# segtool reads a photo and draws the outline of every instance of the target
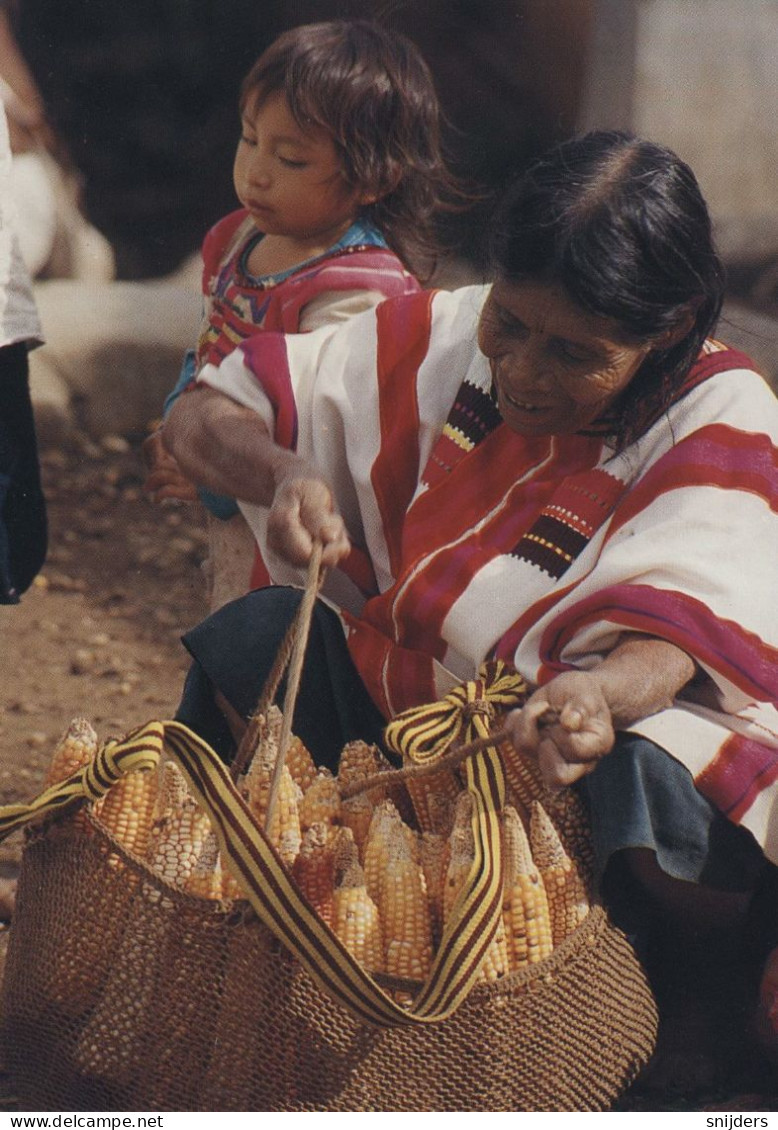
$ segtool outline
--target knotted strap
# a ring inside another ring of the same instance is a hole
[[[226,863],[261,921],[294,954],[316,982],[362,1021],[381,1027],[434,1022],[450,1016],[468,996],[499,920],[502,906],[502,858],[498,815],[504,802],[504,777],[499,754],[493,746],[472,755],[464,764],[467,786],[474,799],[473,829],[476,848],[475,862],[454,908],[429,975],[410,1009],[401,1008],[363,969],[300,893],[273,847],[233,784],[228,770],[211,748],[189,729],[178,722],[153,722],[132,732],[124,741],[106,743],[89,765],[43,793],[29,805],[15,805],[0,809],[0,840],[30,820],[55,814],[74,802],[98,800],[125,771],[156,766],[163,746],[176,759],[191,789],[211,819]],[[393,734],[405,735],[419,757],[430,758],[444,753],[452,736],[488,733],[490,710],[517,704],[526,692],[520,679],[501,666],[480,672],[478,678],[430,709],[430,714],[447,713],[449,722],[438,734],[436,746],[418,732],[425,727],[424,710],[414,711],[414,725],[403,714],[392,725]]]
[[[110,740],[97,751],[89,763],[62,781],[48,788],[29,804],[13,804],[0,807],[0,840],[34,820],[57,815],[79,803],[97,801],[103,798],[112,786],[127,772],[138,769],[153,769],[158,763],[164,738],[164,723],[151,722],[133,731],[122,740]]]

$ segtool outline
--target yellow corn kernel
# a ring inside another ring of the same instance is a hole
[[[355,959],[369,972],[382,972],[384,968],[383,941],[378,909],[366,890],[364,872],[354,857],[344,869],[334,892],[333,903],[333,930]]]
[[[569,856],[575,861],[582,877],[590,884],[593,870],[593,849],[591,835],[591,828],[587,806],[579,793],[575,789],[567,788],[557,793],[549,795],[541,801],[549,815]]]
[[[345,785],[364,780],[390,768],[389,764],[381,754],[377,747],[360,740],[356,740],[346,744],[341,752],[338,770],[338,780]],[[377,787],[368,792],[360,795],[367,798],[373,807],[386,798],[386,791],[381,787]]]
[[[98,749],[98,740],[96,732],[87,720],[79,717],[72,720],[56,744],[44,781],[44,786],[49,787],[59,783],[89,764]],[[83,833],[90,834],[90,827],[81,806],[74,812],[69,823],[61,826],[65,831],[68,826],[79,829]]]
[[[299,851],[301,840],[301,826],[299,809],[302,798],[301,790],[293,780],[288,768],[284,766],[279,781],[278,792],[274,806],[268,835],[286,866],[291,867]]]
[[[203,898],[214,899],[221,899],[221,872],[218,842],[215,832],[211,829],[204,840],[199,854],[191,873],[185,880],[184,887],[187,892]]]
[[[46,787],[59,783],[89,763],[98,748],[97,735],[90,723],[85,718],[74,718],[56,744],[44,781]]]
[[[578,869],[568,855],[546,811],[539,802],[534,801],[531,808],[530,827],[530,844],[533,857],[546,890],[551,921],[553,945],[558,946],[588,915],[590,907],[586,888]]]
[[[189,794],[183,775],[175,762],[166,762],[163,767],[161,793],[161,815],[156,819],[152,828],[146,858],[149,868],[167,883],[184,888],[194,869],[211,833],[211,827],[208,817]]]
[[[534,758],[518,750],[509,742],[503,742],[498,747],[502,762],[511,803],[521,812],[528,817],[532,801],[539,799],[546,799],[549,793],[543,781]]]
[[[409,830],[399,821],[391,821],[388,826],[387,859],[385,872],[381,878],[377,903],[386,945],[386,972],[399,978],[424,979],[429,971],[432,960],[432,942],[429,904],[425,890],[422,870],[415,853],[413,839],[407,835]]]
[[[267,808],[270,789],[278,756],[278,743],[283,717],[280,711],[275,705],[271,705],[266,715],[259,718],[259,736],[256,750],[246,772],[238,781],[238,788],[258,822],[263,825]]]
[[[425,832],[420,834],[419,841],[420,848],[419,855],[429,903],[433,941],[435,948],[439,944],[442,933],[444,918],[444,892],[446,876],[451,851],[448,838],[438,833]]]
[[[508,804],[503,813],[503,828],[505,876],[504,881],[504,914],[509,962],[511,972],[542,961],[552,952],[553,946],[550,915],[546,891],[531,853],[529,841],[523,824],[516,809]]]
[[[507,933],[503,916],[498,921],[496,930],[487,949],[478,974],[478,980],[490,982],[497,980],[507,975],[510,971]]]
[[[373,805],[366,794],[362,793],[342,801],[341,818],[343,826],[350,829],[360,853],[360,859],[364,861],[364,853],[374,810]]]
[[[285,763],[294,781],[304,793],[316,777],[317,769],[310,752],[301,740],[293,735],[290,740],[289,748],[286,753]]]
[[[471,871],[475,861],[475,844],[472,826],[473,798],[468,792],[463,791],[458,796],[454,809],[454,820],[449,839],[449,856],[445,879],[443,895],[443,917],[444,925],[448,922],[459,893]]]
[[[314,823],[303,832],[300,849],[292,867],[292,875],[299,889],[323,921],[332,927],[333,921],[333,907],[335,858],[330,839],[330,830],[328,825],[323,823]]]
[[[226,900],[246,897],[239,885],[230,873],[224,870],[215,833],[212,829],[205,839],[193,870],[186,880],[184,885],[187,892],[202,898],[217,900]]]
[[[368,893],[374,901],[378,902],[381,896],[382,883],[386,868],[391,837],[391,829],[393,825],[402,823],[400,815],[395,806],[389,799],[380,803],[374,810],[363,854],[363,863]]]
[[[95,814],[104,828],[125,850],[141,857],[145,855],[149,847],[152,828],[156,813],[159,780],[157,769],[129,771],[121,778],[95,807]]]
[[[325,768],[319,768],[315,779],[303,795],[299,808],[300,823],[303,831],[316,823],[325,823],[332,827],[341,824],[341,799],[337,781],[331,772]]]

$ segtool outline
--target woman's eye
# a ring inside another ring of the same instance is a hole
[[[290,158],[281,156],[279,155],[278,160],[279,158],[280,163],[286,167],[294,169],[303,169],[307,167],[308,162],[299,160],[294,160]]]
[[[527,327],[518,319],[505,310],[498,308],[497,315],[499,323],[502,329],[515,336],[525,336],[528,332]]]
[[[562,343],[558,343],[556,347],[556,351],[559,357],[564,361],[570,364],[584,364],[592,361],[593,359],[590,353],[580,348]]]
[[[240,141],[245,144],[251,146],[256,146],[257,142],[255,138],[249,135],[241,134]]]

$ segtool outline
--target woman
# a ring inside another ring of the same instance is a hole
[[[775,454],[778,414],[775,398],[745,357],[709,339],[722,305],[722,277],[704,201],[689,167],[667,150],[620,133],[597,133],[563,144],[510,191],[494,226],[494,285],[390,301],[346,327],[297,339],[255,338],[218,368],[204,369],[200,388],[181,401],[165,430],[166,443],[194,480],[239,497],[277,583],[298,582],[315,537],[324,541],[323,559],[340,583],[336,612],[320,606],[295,728],[325,762],[352,736],[375,737],[385,719],[410,705],[438,698],[489,655],[507,659],[537,690],[509,720],[515,747],[535,752],[547,783],[558,788],[581,780],[591,800],[599,875],[626,922],[631,904],[653,907],[682,951],[742,955],[740,933],[767,860],[778,860],[777,796]],[[185,641],[196,659],[179,715],[227,753],[231,739],[215,700],[233,720],[251,710],[296,598],[281,587],[251,594],[192,632]],[[557,723],[538,725],[550,705]]]

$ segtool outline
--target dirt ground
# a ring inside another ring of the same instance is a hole
[[[199,566],[205,555],[205,536],[197,508],[184,505],[169,508],[152,505],[141,492],[143,470],[138,451],[116,436],[98,446],[84,440],[65,452],[45,451],[41,458],[50,527],[48,556],[44,568],[19,605],[0,607],[3,694],[0,703],[0,804],[30,800],[38,791],[56,740],[74,716],[85,716],[94,726],[100,738],[118,735],[151,718],[169,718],[175,710],[188,662],[178,636],[205,615],[204,581]],[[22,838],[17,834],[0,846],[0,877],[12,877],[17,867]]]

